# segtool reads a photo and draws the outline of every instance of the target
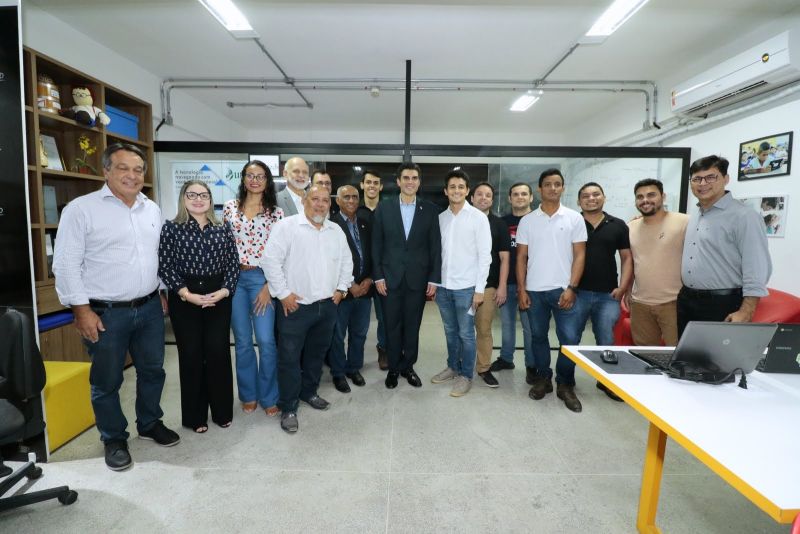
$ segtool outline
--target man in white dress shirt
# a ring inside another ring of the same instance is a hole
[[[283,176],[286,180],[286,188],[279,192],[276,196],[277,206],[283,209],[285,217],[304,212],[303,202],[305,191],[309,184],[309,168],[305,160],[299,157],[291,157],[285,164],[283,172]]]
[[[282,411],[281,428],[290,434],[298,430],[297,411],[300,399],[319,411],[328,409],[329,403],[317,394],[324,356],[331,343],[337,318],[336,306],[347,293],[353,281],[353,266],[351,252],[345,235],[339,226],[326,219],[330,206],[330,195],[324,187],[312,186],[305,197],[303,213],[279,221],[273,228],[261,263],[272,292],[281,302],[282,310],[277,311],[278,325],[278,365],[279,407]],[[303,358],[301,372],[301,353]]]
[[[127,422],[120,405],[119,394],[126,354],[130,352],[137,373],[136,420],[139,437],[151,440],[163,446],[175,445],[181,440],[177,434],[163,425],[160,400],[165,378],[164,366],[164,303],[158,296],[158,248],[162,219],[159,207],[141,192],[147,170],[145,155],[135,145],[115,144],[107,147],[102,160],[106,182],[100,190],[74,199],[63,211],[57,235],[53,265],[59,301],[73,310],[76,328],[83,338],[92,359],[90,375],[91,397],[97,428],[105,445],[105,462],[113,470],[124,470],[133,464],[127,445]]]
[[[431,379],[434,384],[454,379],[450,395],[454,397],[463,396],[470,390],[475,369],[476,347],[474,316],[477,309],[482,303],[491,261],[492,239],[488,217],[465,201],[469,192],[469,178],[466,172],[455,170],[447,174],[444,191],[449,201],[448,209],[438,215],[441,234],[442,280],[436,295],[436,301],[439,308],[444,328],[448,352],[447,367]]]

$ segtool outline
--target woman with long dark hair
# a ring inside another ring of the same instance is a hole
[[[264,253],[272,226],[283,217],[283,210],[276,205],[276,195],[272,174],[266,164],[256,159],[245,164],[242,170],[238,197],[225,203],[223,217],[233,232],[238,253],[239,273],[239,282],[237,290],[233,297],[232,325],[235,343],[237,382],[240,402],[245,413],[253,413],[259,404],[270,417],[278,415],[277,350],[274,331],[275,311],[268,284],[259,262]],[[254,334],[258,347],[258,359],[253,346]]]
[[[229,339],[231,315],[231,296],[235,291],[239,274],[236,248],[231,230],[215,217],[211,191],[205,182],[192,180],[185,183],[180,192],[176,218],[163,224],[159,246],[159,276],[169,290],[169,313],[178,349],[181,396],[182,425],[200,433],[206,433],[209,408],[212,420],[221,427],[226,428],[231,425],[233,384]]]

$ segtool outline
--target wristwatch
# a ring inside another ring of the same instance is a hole
[[[345,299],[347,296],[348,292],[344,290],[337,290],[340,294],[342,299]]]
[[[578,289],[576,286],[572,285],[568,285],[566,289],[570,289],[571,290],[575,293],[577,294],[578,290]]]

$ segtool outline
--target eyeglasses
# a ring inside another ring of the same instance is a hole
[[[266,181],[266,175],[264,174],[255,175],[255,174],[248,173],[244,175],[246,179],[251,181],[262,182]]]
[[[196,192],[186,192],[185,195],[187,199],[192,200],[197,200],[198,198],[204,200],[210,200],[211,196],[211,194],[207,192],[198,193]]]
[[[712,184],[718,181],[722,177],[718,174],[709,174],[711,175],[699,176],[695,176],[690,178],[690,182],[697,185],[701,184],[704,180],[708,184]]]

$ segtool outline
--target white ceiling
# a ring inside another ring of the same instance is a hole
[[[262,42],[290,76],[298,78],[404,78],[406,59],[412,59],[412,78],[501,79],[539,79],[591,25],[612,0],[458,1],[354,1],[348,2],[292,0],[276,1],[235,0],[260,36]],[[280,77],[277,70],[252,40],[234,40],[196,0],[27,0],[160,77]],[[799,12],[798,0],[652,0],[601,46],[580,46],[548,79],[552,80],[635,79],[661,80],[698,53],[729,42],[759,23]],[[412,123],[415,130],[504,132],[561,131],[573,129],[598,112],[623,103],[640,109],[645,120],[642,95],[548,93],[526,113],[508,112],[512,93],[414,92]],[[227,108],[225,102],[302,102],[293,91],[225,90],[191,90],[192,96],[249,129],[303,130],[403,130],[403,93],[384,91],[378,99],[366,92],[304,91],[315,109]]]

